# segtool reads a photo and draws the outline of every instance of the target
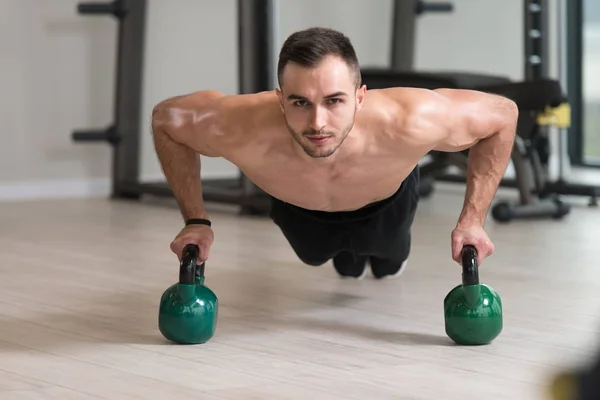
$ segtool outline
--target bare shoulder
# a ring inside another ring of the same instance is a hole
[[[518,116],[518,108],[512,100],[501,96],[473,90],[453,89],[440,89],[432,90],[416,88],[392,88],[383,90],[380,95],[386,99],[383,103],[387,104],[387,108],[394,111],[398,116],[393,121],[407,137],[411,138],[415,143],[431,147],[431,149],[457,151],[470,147],[478,141],[494,133],[507,124],[515,123]]]
[[[419,88],[398,87],[396,88],[369,90],[367,102],[370,114],[375,114],[382,123],[387,134],[395,142],[413,147],[426,147],[435,142],[434,126],[438,125],[436,114],[443,114],[443,108],[447,106],[433,91]]]
[[[435,95],[439,98],[438,104],[444,104],[443,113],[449,116],[445,130],[441,133],[435,148],[441,151],[459,151],[469,148],[478,142],[506,128],[516,132],[516,126],[519,114],[518,106],[511,99],[495,94],[472,90],[450,89],[439,89],[434,91]],[[445,116],[438,112],[433,119],[441,120]]]
[[[272,92],[262,92],[254,94],[229,95],[216,91],[198,91],[193,93],[166,99],[155,106],[153,110],[152,123],[154,129],[167,129],[173,139],[194,149],[204,155],[214,157],[224,156],[230,151],[252,141],[254,134],[260,132],[259,126],[273,114],[276,97]]]

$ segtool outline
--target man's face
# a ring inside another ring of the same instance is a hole
[[[344,61],[336,57],[325,58],[316,68],[305,68],[293,63],[288,64],[283,72],[281,82],[281,91],[277,91],[289,131],[302,148],[310,157],[317,158],[329,157],[336,151],[348,135],[353,126],[356,111],[362,106],[365,90],[364,86],[357,90],[355,83],[356,78],[353,72]]]

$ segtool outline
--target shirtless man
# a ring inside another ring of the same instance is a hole
[[[431,150],[455,152],[470,148],[465,201],[456,226],[451,233],[451,252],[453,260],[460,262],[462,248],[469,243],[477,248],[480,263],[495,250],[484,229],[484,220],[508,164],[515,136],[518,111],[514,101],[498,96],[469,90],[401,88],[368,91],[361,83],[359,63],[352,45],[346,35],[331,29],[313,28],[294,33],[283,43],[278,64],[279,90],[243,95],[227,95],[214,91],[201,91],[163,101],[154,108],[152,123],[155,148],[167,180],[177,200],[186,225],[171,243],[171,249],[179,258],[186,244],[197,244],[200,249],[200,262],[207,260],[214,237],[203,201],[200,174],[200,154],[207,157],[222,157],[233,163],[254,183],[272,197],[271,218],[280,228],[299,258],[308,265],[321,265],[331,260],[340,276],[362,277],[369,266],[375,277],[395,276],[402,272],[410,253],[411,228],[418,201],[418,161]]]

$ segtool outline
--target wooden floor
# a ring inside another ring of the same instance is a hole
[[[406,272],[396,280],[376,281],[369,276],[361,281],[338,279],[331,266],[313,267],[301,265],[275,225],[270,220],[241,218],[225,210],[211,212],[216,240],[207,267],[207,283],[220,297],[220,314],[216,336],[205,345],[185,346],[167,344],[157,329],[157,305],[162,292],[177,279],[178,263],[168,246],[181,227],[178,211],[170,204],[116,202],[103,199],[0,204],[0,399],[276,399],[281,400],[328,399],[460,399],[471,398],[523,400],[547,398],[547,386],[554,372],[579,365],[592,357],[600,343],[600,281],[599,210],[577,205],[566,221],[517,222],[502,226],[490,221],[487,228],[497,253],[481,266],[481,279],[499,291],[504,302],[505,328],[498,340],[486,347],[460,347],[452,344],[444,332],[442,302],[449,290],[460,281],[460,267],[450,259],[450,233],[461,206],[462,194],[445,193],[441,187],[434,197],[421,202],[413,235],[413,252]]]

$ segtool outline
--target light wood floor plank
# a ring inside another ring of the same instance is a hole
[[[46,388],[31,390],[23,390],[7,392],[1,394],[3,400],[94,400],[99,398],[99,397],[87,395],[82,393],[60,387],[50,387]]]
[[[53,386],[51,384],[22,375],[11,373],[6,371],[0,370],[0,394],[4,392],[13,391],[26,391],[49,387]]]

